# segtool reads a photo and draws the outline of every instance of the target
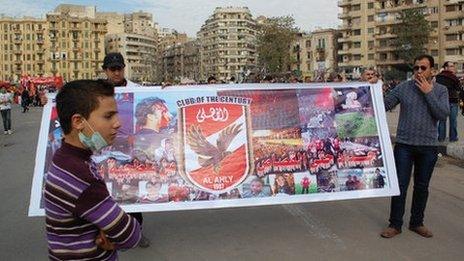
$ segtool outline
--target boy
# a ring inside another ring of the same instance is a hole
[[[117,260],[117,250],[136,247],[141,237],[141,231],[139,223],[132,217],[124,212],[109,195],[104,182],[99,176],[95,165],[90,158],[92,154],[113,143],[120,125],[116,102],[114,98],[114,87],[109,83],[104,81],[80,80],[67,83],[56,97],[56,105],[60,124],[64,134],[63,146],[55,152],[46,180],[44,198],[46,218],[46,227],[49,250],[49,259],[54,260]]]

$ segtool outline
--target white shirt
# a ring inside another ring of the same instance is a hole
[[[0,93],[0,110],[4,110],[11,109],[12,95],[10,93],[6,92],[7,93]]]

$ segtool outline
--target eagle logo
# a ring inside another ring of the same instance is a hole
[[[234,139],[241,131],[242,123],[239,124],[233,124],[222,130],[216,142],[216,146],[210,143],[205,137],[200,126],[198,125],[192,125],[187,132],[187,141],[190,147],[198,155],[198,162],[202,167],[206,167],[213,166],[214,173],[218,174],[221,168],[221,161],[226,157],[232,153],[227,150]]]

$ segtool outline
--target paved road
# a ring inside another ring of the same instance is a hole
[[[398,237],[387,240],[379,237],[378,232],[385,226],[389,208],[389,199],[385,198],[248,208],[175,212],[145,214],[144,232],[152,239],[152,246],[147,249],[136,249],[121,253],[120,260],[314,260],[464,260],[464,162],[444,157],[440,159],[432,181],[431,190],[426,222],[435,233],[435,238],[424,239],[406,230]],[[33,107],[29,114],[21,114],[16,106],[13,113],[14,136],[0,136],[0,198],[4,200],[0,206],[0,260],[47,260],[47,253],[43,218],[28,218],[27,214],[41,110]]]

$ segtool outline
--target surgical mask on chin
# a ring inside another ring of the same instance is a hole
[[[88,126],[89,126],[93,133],[90,137],[86,136],[86,135],[80,131],[78,135],[79,139],[84,146],[94,152],[98,152],[102,150],[104,148],[108,146],[108,144],[104,138],[103,138],[99,132],[95,132],[88,122],[84,120]]]

